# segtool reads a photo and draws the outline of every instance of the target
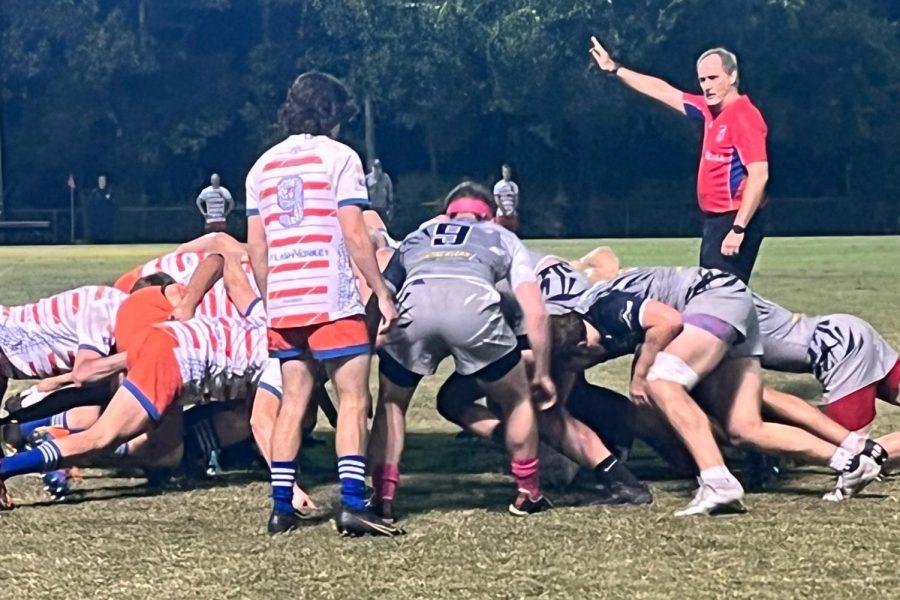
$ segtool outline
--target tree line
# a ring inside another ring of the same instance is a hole
[[[693,60],[706,48],[723,44],[739,55],[742,87],[768,118],[772,197],[843,198],[860,212],[881,211],[896,222],[900,182],[900,121],[894,114],[900,103],[900,6],[890,0],[634,0],[629,2],[577,0],[191,0],[40,0],[0,3],[0,81],[6,212],[27,208],[61,208],[67,205],[66,178],[73,173],[81,188],[90,187],[100,172],[108,173],[118,202],[142,207],[189,204],[212,170],[241,198],[244,176],[259,152],[279,136],[274,115],[295,75],[311,68],[328,71],[344,79],[354,91],[362,113],[343,135],[364,156],[376,153],[396,182],[401,228],[412,224],[449,185],[465,175],[492,183],[504,161],[512,164],[522,189],[526,231],[586,235],[601,231],[627,207],[664,215],[691,211],[700,132],[689,121],[630,92],[592,66],[587,52],[591,33],[605,41],[624,65],[662,77],[684,90],[697,90]]]

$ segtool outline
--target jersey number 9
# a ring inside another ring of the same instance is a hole
[[[452,223],[440,223],[435,228],[431,244],[433,246],[458,246],[464,244],[471,230],[471,226]]]

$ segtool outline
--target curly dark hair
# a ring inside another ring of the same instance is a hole
[[[493,212],[495,208],[492,192],[486,187],[478,183],[466,180],[462,182],[453,188],[446,196],[444,202],[444,210],[448,207],[453,200],[464,197],[470,197],[484,201],[490,208]]]
[[[337,125],[349,121],[357,114],[358,110],[349,92],[342,82],[331,75],[316,71],[310,71],[297,77],[287,92],[285,101],[278,110],[279,123],[289,135],[299,134],[328,135]]]

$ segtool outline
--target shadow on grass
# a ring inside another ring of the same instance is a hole
[[[402,464],[402,510],[408,513],[422,513],[434,510],[503,509],[516,492],[508,470],[508,460],[504,449],[495,443],[477,438],[458,439],[454,433],[408,433]],[[177,478],[163,485],[115,483],[114,474],[103,483],[98,475],[90,474],[84,479],[91,485],[80,488],[76,484],[74,492],[64,503],[69,504],[150,497],[198,490],[247,486],[252,483],[265,484],[269,475],[254,455],[244,452],[223,462],[226,472],[204,479]],[[299,461],[301,486],[314,495],[335,496],[337,483],[333,432],[317,432],[316,437],[325,443],[303,447]],[[696,485],[693,479],[678,476],[647,447],[637,443],[628,464],[637,477],[645,481],[663,485],[663,491],[688,493]],[[593,498],[588,486],[594,482],[593,474],[583,469],[577,480],[579,484],[561,490],[550,488],[549,492],[559,505],[582,504]],[[785,485],[783,479],[762,492],[767,493],[803,496],[821,495],[821,490]],[[59,504],[53,501],[42,501],[20,506],[39,507]],[[139,471],[124,471],[117,475],[123,477],[140,477]],[[736,472],[740,472],[740,461],[736,461]]]

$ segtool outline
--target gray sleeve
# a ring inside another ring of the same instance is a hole
[[[501,240],[504,248],[510,256],[510,263],[509,272],[507,277],[514,292],[520,283],[537,282],[537,278],[534,272],[531,259],[527,249],[524,245],[515,235],[504,228],[497,226],[501,233]]]

